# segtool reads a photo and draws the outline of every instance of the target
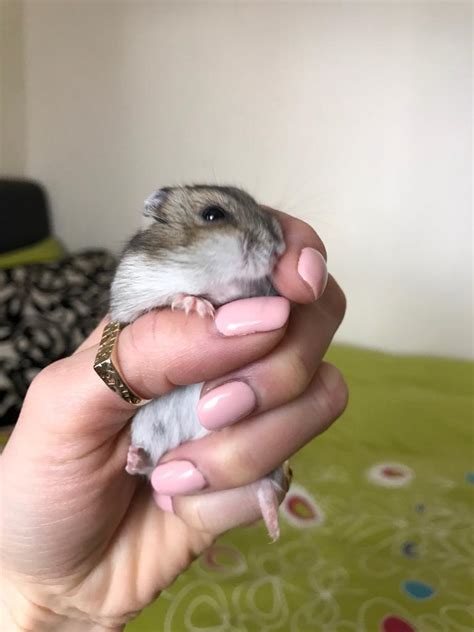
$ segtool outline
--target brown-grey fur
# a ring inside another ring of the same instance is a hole
[[[126,246],[124,252],[140,252],[152,257],[163,258],[163,250],[167,251],[165,257],[169,258],[169,251],[178,248],[186,248],[199,241],[200,236],[208,238],[210,231],[240,232],[245,234],[242,243],[244,250],[251,248],[258,236],[263,234],[263,227],[277,241],[282,239],[280,225],[267,211],[261,208],[250,194],[236,187],[198,184],[175,187],[166,187],[157,192],[155,204],[152,200],[147,201],[147,214],[157,220],[155,225],[135,235]],[[201,213],[207,206],[221,206],[229,214],[225,219],[215,223],[208,223],[201,217]]]

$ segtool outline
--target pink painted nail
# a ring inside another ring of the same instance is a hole
[[[214,430],[229,425],[246,416],[256,407],[256,398],[254,392],[246,383],[236,381],[227,383],[214,389],[202,397],[199,402],[197,408],[197,414],[202,425],[209,430]]]
[[[315,300],[319,298],[323,292],[326,286],[328,278],[328,274],[326,262],[320,252],[315,249],[306,246],[301,252],[297,268],[298,273],[305,282],[309,285],[313,292]]]
[[[156,503],[159,508],[166,512],[170,513],[174,513],[173,502],[171,496],[160,494],[154,493],[154,498]]]
[[[226,336],[233,336],[244,335],[253,333],[270,331],[281,328],[286,322],[289,316],[290,306],[289,302],[286,298],[280,297],[264,297],[258,298],[241,299],[225,305],[219,308],[215,320],[215,324],[219,332]]]
[[[151,476],[151,482],[154,489],[158,494],[163,494],[172,496],[191,493],[199,490],[206,486],[206,482],[204,478],[197,468],[190,462],[183,460],[176,460],[156,467]]]

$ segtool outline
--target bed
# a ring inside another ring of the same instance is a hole
[[[282,536],[278,543],[270,545],[263,525],[237,530],[224,536],[127,628],[127,632],[218,632],[412,632],[470,632],[474,631],[473,588],[473,500],[474,488],[473,449],[473,366],[469,362],[423,357],[402,357],[359,349],[334,346],[327,357],[341,368],[350,386],[350,405],[340,421],[292,459],[294,482],[281,509]]]

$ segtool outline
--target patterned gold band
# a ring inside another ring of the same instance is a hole
[[[94,370],[108,387],[117,394],[125,401],[135,406],[138,406],[146,403],[150,400],[144,400],[139,396],[129,387],[121,376],[116,361],[114,362],[113,357],[116,344],[120,332],[124,325],[113,321],[106,325],[103,331],[98,351],[95,358],[94,365]]]

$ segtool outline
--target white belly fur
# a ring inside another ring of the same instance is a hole
[[[184,442],[202,437],[210,433],[200,424],[197,414],[197,405],[199,400],[202,383],[186,386],[176,387],[173,391],[150,402],[138,410],[133,419],[131,427],[131,433],[132,445],[143,449],[150,455],[153,467],[165,453]]]

